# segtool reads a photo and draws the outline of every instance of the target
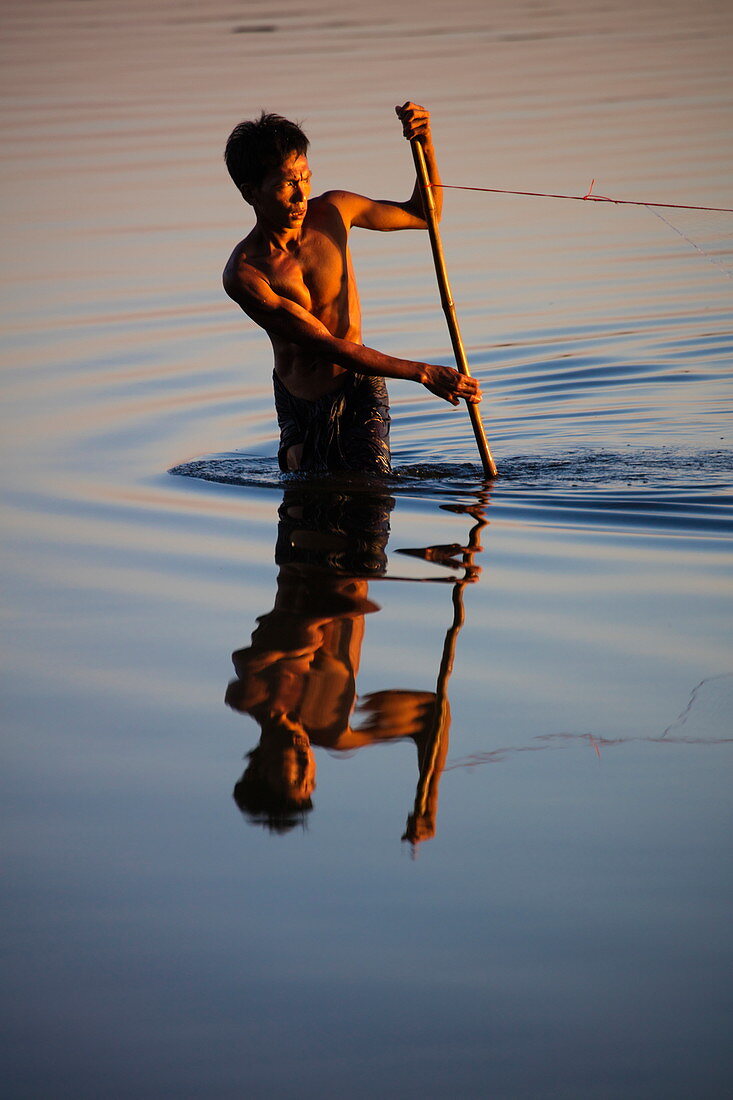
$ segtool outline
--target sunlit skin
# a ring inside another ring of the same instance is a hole
[[[228,691],[229,704],[253,714],[261,725],[259,766],[262,777],[274,791],[287,795],[294,802],[306,802],[315,788],[316,766],[311,744],[346,753],[376,742],[411,737],[420,744],[431,721],[434,693],[421,691],[387,690],[369,694],[358,703],[359,726],[351,725],[356,699],[356,683],[364,634],[364,615],[379,609],[368,598],[367,581],[314,572],[306,567],[288,566],[281,569],[274,612],[261,617],[251,646],[232,655],[239,679]],[[314,581],[318,581],[318,603],[332,600],[342,605],[339,613],[327,616],[308,613]]]
[[[306,156],[292,154],[256,187],[242,186],[243,197],[253,208],[257,222],[247,237],[236,246],[226,265],[223,278],[225,290],[255,322],[267,332],[273,345],[275,372],[293,396],[311,401],[342,386],[345,371],[414,381],[455,406],[463,399],[476,404],[482,398],[478,382],[449,367],[396,358],[362,345],[360,305],[348,244],[348,233],[353,226],[382,232],[426,228],[418,186],[406,202],[375,200],[347,191],[333,190],[311,199],[311,170]],[[422,143],[431,184],[440,182],[427,109],[409,101],[395,110],[407,139],[417,138]],[[303,445],[298,444],[288,450],[288,468],[298,469]],[[442,190],[436,187],[434,194],[438,216],[442,205]]]
[[[275,713],[262,723],[260,766],[263,777],[273,790],[288,797],[294,803],[304,803],[309,799],[315,788],[316,767],[315,760],[308,736],[300,723],[289,718],[282,713]]]
[[[416,844],[434,835],[437,815],[438,787],[448,749],[449,707],[445,702],[444,734],[431,760],[428,756],[436,720],[434,692],[394,689],[373,692],[356,702],[356,685],[365,626],[364,616],[379,609],[368,597],[368,582],[301,565],[288,565],[281,567],[274,610],[260,618],[250,646],[232,654],[238,680],[231,683],[227,695],[228,704],[255,717],[261,727],[258,767],[263,781],[296,804],[307,802],[316,786],[316,763],[311,745],[346,753],[375,743],[408,738],[416,741],[421,777],[426,783],[424,807],[410,815],[404,839]],[[443,560],[457,566],[456,555],[468,549],[456,545],[429,548],[420,554],[428,560]],[[481,571],[478,566],[469,567],[461,584],[476,582]],[[314,600],[320,610],[332,603],[340,609],[334,614],[313,613]],[[358,725],[351,724],[356,712]]]
[[[464,620],[463,589],[477,581],[482,571],[475,560],[484,526],[484,501],[471,505],[453,505],[450,509],[473,518],[466,545],[454,543],[399,550],[403,554],[446,567],[452,574],[452,619],[442,643],[435,691],[391,689],[356,695],[367,617],[380,610],[370,591],[371,578],[386,577],[389,518],[394,501],[387,493],[350,494],[292,487],[286,490],[280,509],[275,555],[279,570],[273,610],[258,617],[250,645],[231,654],[237,678],[228,683],[226,705],[255,719],[261,730],[259,744],[247,755],[248,765],[233,794],[240,809],[254,821],[281,832],[296,825],[294,814],[310,812],[316,781],[315,747],[341,754],[389,740],[411,739],[417,748],[419,776],[415,798],[403,838],[415,846],[435,834],[440,779],[449,747],[450,709],[447,690],[455,656],[457,638]]]

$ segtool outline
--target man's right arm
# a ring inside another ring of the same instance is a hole
[[[481,398],[478,382],[449,367],[396,358],[354,342],[334,337],[320,321],[298,304],[277,294],[256,268],[240,262],[237,272],[224,272],[224,289],[249,317],[272,336],[296,345],[315,358],[337,364],[345,369],[364,374],[403,379],[423,384],[431,393],[455,405],[463,398],[476,404]]]

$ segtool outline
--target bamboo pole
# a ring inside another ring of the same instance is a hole
[[[447,744],[450,728],[450,715],[448,699],[448,685],[453,669],[458,635],[465,621],[465,610],[463,600],[463,591],[470,578],[475,580],[474,557],[481,550],[480,533],[487,524],[484,514],[484,507],[488,498],[488,493],[482,493],[480,502],[477,506],[466,509],[476,520],[469,533],[468,544],[463,553],[464,577],[453,582],[452,602],[453,606],[453,618],[445,636],[436,687],[433,718],[419,763],[419,775],[413,810],[408,817],[405,833],[401,839],[410,841],[414,852],[420,840],[418,824],[428,818],[431,794],[434,801],[434,811],[437,812],[437,789],[447,753]]]
[[[423,149],[419,139],[415,138],[410,142],[430,240],[442,306],[447,322],[457,367],[462,374],[471,376],[460,332],[449,282],[438,224],[433,195],[428,175]],[[477,404],[466,401],[484,472],[486,478],[498,477],[498,471],[491,453]]]

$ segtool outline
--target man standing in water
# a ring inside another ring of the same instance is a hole
[[[263,113],[259,120],[240,122],[228,139],[225,155],[227,168],[241,194],[254,210],[257,222],[248,236],[235,247],[222,276],[226,292],[269,336],[273,346],[275,401],[281,435],[278,458],[281,470],[356,470],[375,473],[390,473],[389,408],[384,378],[401,378],[420,383],[437,396],[456,406],[462,398],[475,403],[482,399],[477,381],[449,367],[395,358],[361,344],[360,307],[348,245],[351,226],[380,231],[427,229],[417,184],[408,202],[377,201],[346,191],[330,191],[310,200],[311,174],[307,159],[308,139],[297,125],[277,115]],[[395,109],[407,139],[422,142],[431,184],[440,182],[431,136],[429,111],[410,102]],[[436,209],[440,213],[442,191],[435,189]]]

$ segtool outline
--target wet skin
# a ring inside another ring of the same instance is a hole
[[[426,228],[417,186],[407,202],[376,201],[347,191],[330,191],[311,199],[311,172],[306,156],[293,153],[257,187],[242,187],[243,198],[253,206],[257,222],[248,236],[236,246],[225,268],[223,279],[226,292],[269,336],[273,346],[275,370],[286,388],[296,397],[313,400],[340,387],[345,371],[416,381],[437,396],[457,406],[462,398],[476,404],[481,398],[479,383],[449,367],[395,358],[361,344],[361,318],[358,294],[348,244],[348,232],[353,226],[379,231]],[[417,137],[423,145],[431,183],[440,181],[430,131],[429,111],[411,102],[395,109],[407,140]],[[300,447],[292,447],[287,455],[290,469],[298,469]],[[439,215],[442,192],[438,187],[434,193]]]

